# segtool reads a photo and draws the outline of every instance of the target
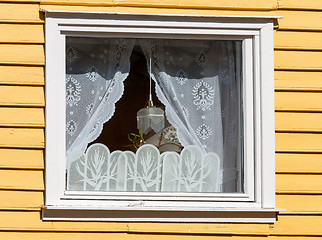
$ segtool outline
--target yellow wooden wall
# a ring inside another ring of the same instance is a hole
[[[0,239],[51,239],[55,240],[112,239],[198,240],[224,239],[243,240],[249,239],[296,240],[306,239],[311,240],[322,238],[322,50],[322,0],[236,0],[232,1],[220,0],[96,0],[92,1],[78,0],[0,0]],[[275,75],[276,97],[276,203],[278,208],[286,208],[287,212],[279,213],[276,224],[256,224],[142,223],[50,222],[41,220],[41,208],[44,203],[44,70],[44,19],[39,8],[74,10],[120,12],[176,13],[205,14],[264,15],[277,15],[285,17],[279,20],[278,28],[275,32]]]

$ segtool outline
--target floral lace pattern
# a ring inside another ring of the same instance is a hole
[[[91,66],[88,70],[86,74],[86,77],[90,79],[89,80],[93,82],[97,79],[99,75],[96,68],[93,66]]]
[[[70,106],[71,108],[73,105],[77,105],[81,98],[80,96],[81,92],[81,88],[80,84],[76,79],[71,76],[68,76],[66,80],[66,104]]]
[[[203,140],[205,140],[209,138],[212,134],[212,129],[208,126],[204,124],[203,124],[197,128],[196,132],[198,137],[202,139]]]
[[[195,60],[196,61],[198,65],[203,66],[205,66],[206,60],[206,55],[204,51],[201,51],[196,55]]]
[[[66,132],[66,146],[67,156],[76,149],[84,152],[88,144],[99,136],[103,128],[103,124],[111,118],[114,113],[115,104],[123,94],[123,81],[129,73],[129,63],[128,59],[132,49],[134,41],[125,39],[108,39],[100,38],[94,39],[68,37],[66,41],[67,42],[66,53]]]
[[[67,134],[72,135],[70,136],[74,135],[77,129],[77,125],[75,121],[73,120],[71,120],[67,122],[66,126],[66,130]]]
[[[187,107],[183,106],[182,105],[182,110],[186,118],[189,118],[189,111]]]
[[[66,57],[67,63],[72,63],[77,60],[79,56],[78,57],[78,53],[76,49],[72,47],[68,47],[66,51]]]
[[[86,107],[86,114],[90,116],[92,113],[94,105],[95,104],[91,103]]]
[[[195,85],[192,91],[192,94],[194,98],[193,104],[197,106],[197,110],[200,109],[203,111],[208,110],[210,110],[210,106],[214,104],[214,89],[208,84],[202,80],[203,81],[201,81]]]
[[[187,80],[187,75],[181,68],[177,73],[176,80],[180,83],[178,84],[183,85],[187,82],[188,78]]]

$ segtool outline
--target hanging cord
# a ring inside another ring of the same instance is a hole
[[[150,49],[149,64],[149,69],[150,67],[149,71],[150,69],[149,78],[149,85],[150,83],[149,90],[149,101],[153,102],[152,101],[152,87],[151,72],[151,64],[152,66],[151,61],[151,51]]]
[[[151,69],[152,65],[151,61],[152,63],[151,56],[151,42],[150,44],[149,60],[149,94],[148,107],[154,107],[153,101],[152,98],[152,80],[151,75],[152,71]]]

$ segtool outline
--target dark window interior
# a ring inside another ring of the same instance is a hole
[[[90,144],[97,143],[103,143],[108,147],[111,152],[117,150],[135,150],[127,145],[132,144],[128,138],[128,133],[133,133],[138,134],[136,114],[140,109],[146,106],[148,98],[149,86],[149,76],[147,68],[147,62],[140,46],[135,46],[130,58],[131,66],[129,75],[124,83],[124,93],[121,99],[116,103],[114,116],[104,125],[103,130],[100,136],[93,142]],[[154,90],[154,84],[152,80],[153,98],[154,104],[159,107],[164,108],[156,96]]]

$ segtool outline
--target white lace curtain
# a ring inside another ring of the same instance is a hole
[[[222,190],[227,192],[236,191],[236,186],[237,160],[239,109],[237,85],[238,80],[237,68],[240,63],[236,55],[240,50],[239,43],[234,41],[174,40],[150,40],[140,42],[147,59],[151,56],[152,60],[152,70],[153,78],[156,84],[156,93],[158,98],[166,107],[166,115],[168,120],[177,130],[177,134],[180,141],[183,146],[192,145],[196,145],[208,152],[214,152],[218,154],[221,160],[221,176]]]
[[[66,57],[66,148],[67,156],[72,152],[80,152],[79,156],[85,151],[88,144],[96,139],[101,133],[104,124],[113,116],[115,109],[115,103],[121,98],[124,88],[123,82],[129,74],[130,66],[129,58],[131,54],[135,40],[127,39],[111,39],[89,38],[67,38]]]
[[[152,58],[152,76],[156,86],[156,95],[166,108],[166,116],[168,120],[177,130],[178,138],[183,146],[192,145],[197,145],[206,152],[214,152],[218,154],[221,160],[221,174],[222,192],[235,192],[237,188],[236,175],[238,166],[237,153],[239,142],[239,94],[238,86],[240,70],[239,63],[240,43],[235,41],[191,40],[141,40],[136,42],[141,45],[146,59]],[[128,75],[130,68],[129,58],[136,40],[126,39],[81,39],[69,38],[66,53],[66,145],[67,155],[72,152],[79,151],[80,155],[85,152],[86,146],[100,135],[103,124],[111,118],[114,112],[116,102],[121,98],[123,91],[123,82]]]

